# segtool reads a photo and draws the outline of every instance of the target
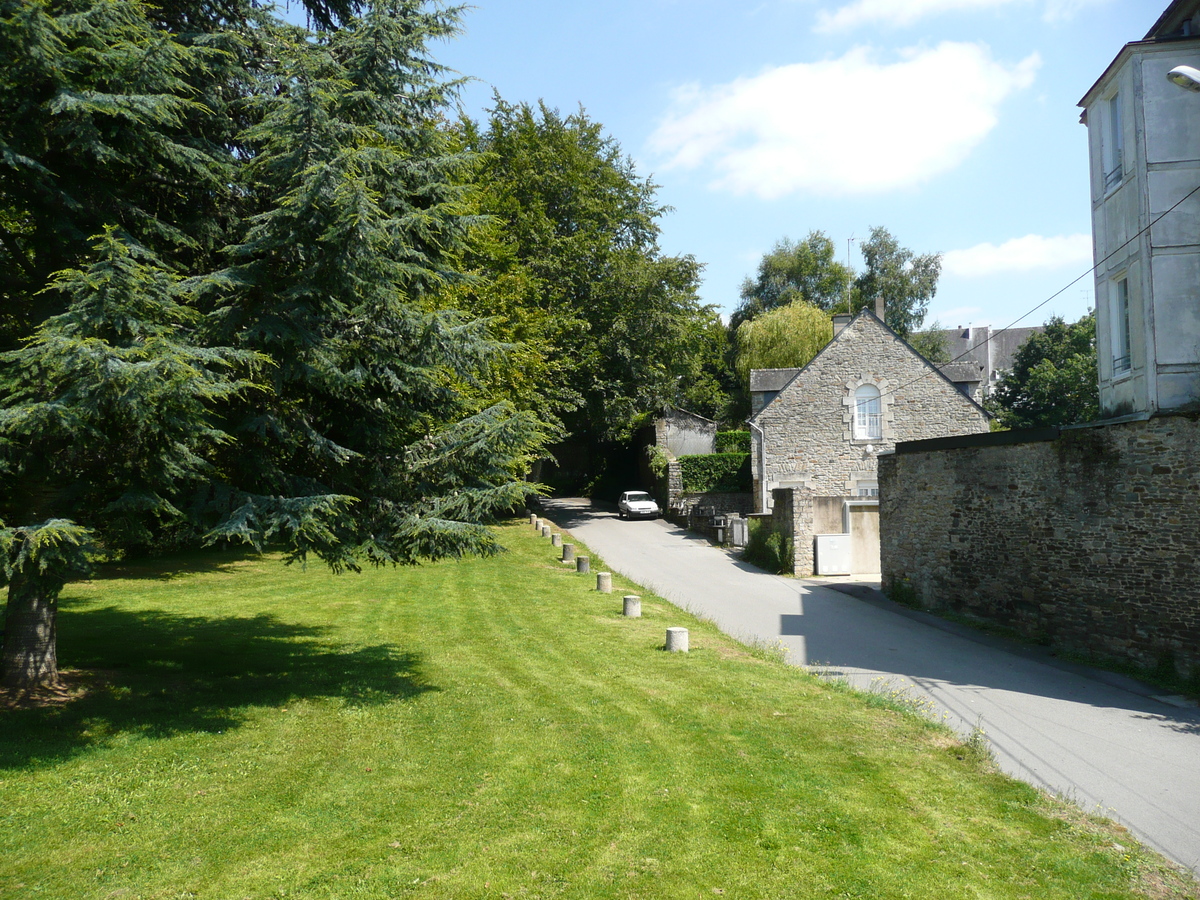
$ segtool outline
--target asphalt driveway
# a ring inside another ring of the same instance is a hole
[[[948,722],[966,735],[976,725],[984,729],[1000,766],[1014,776],[1068,797],[1085,809],[1113,817],[1167,856],[1200,873],[1200,709],[1184,707],[1133,680],[1056,660],[1045,651],[986,636],[895,605],[870,588],[851,584],[836,590],[813,582],[768,575],[665,520],[625,522],[612,510],[581,500],[546,500],[545,516],[580,539],[610,567],[688,610],[704,616],[735,637],[785,643],[795,664],[816,666],[866,689],[876,680],[909,685],[949,715]]]

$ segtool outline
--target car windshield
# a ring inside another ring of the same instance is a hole
[[[628,502],[642,502],[651,501],[652,499],[650,495],[644,492],[629,492],[625,495]]]

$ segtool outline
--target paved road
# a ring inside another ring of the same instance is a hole
[[[581,501],[547,500],[545,516],[580,539],[610,567],[690,611],[707,617],[732,636],[785,643],[795,664],[819,665],[863,688],[880,678],[908,684],[950,714],[950,723],[965,734],[978,723],[985,730],[1001,767],[1012,775],[1070,798],[1087,810],[1101,812],[1130,827],[1146,844],[1200,873],[1200,710],[1155,700],[1153,691],[1132,680],[1057,661],[1038,648],[1025,648],[892,605],[873,590],[857,588],[860,598],[810,582],[769,575],[709,545],[706,541],[664,521],[624,522],[612,512]]]

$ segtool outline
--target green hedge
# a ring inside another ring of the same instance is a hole
[[[715,451],[720,454],[729,453],[750,453],[750,431],[745,431],[717,431],[715,442]]]
[[[679,459],[683,491],[691,493],[706,492],[747,492],[751,490],[750,462],[749,453],[722,453],[702,455],[682,456]]]

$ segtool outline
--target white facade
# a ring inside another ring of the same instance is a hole
[[[1200,189],[1200,152],[1200,93],[1189,93],[1167,80],[1167,72],[1180,64],[1200,68],[1200,0],[1175,0],[1143,41],[1127,44],[1080,103],[1088,127],[1096,288],[1098,362],[1101,416],[1107,418],[1182,409],[1200,402]]]

